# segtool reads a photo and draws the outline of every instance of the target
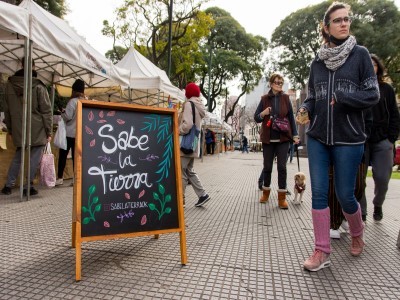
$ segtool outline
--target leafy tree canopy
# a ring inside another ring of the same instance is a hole
[[[287,16],[275,30],[272,36],[270,47],[280,50],[278,58],[274,60],[275,65],[288,76],[292,84],[298,87],[304,87],[308,78],[309,66],[319,49],[321,42],[319,26],[325,11],[333,1],[326,1],[316,5],[307,7],[299,10]],[[398,33],[400,29],[400,12],[392,0],[366,0],[362,1],[354,0],[348,0],[347,3],[351,5],[354,17],[354,21],[351,25],[351,31],[355,36],[359,44],[368,48],[370,52],[378,55],[383,61],[388,69],[388,74],[394,81],[397,87],[399,87],[400,81],[398,70],[400,69],[400,36]]]
[[[54,15],[60,18],[63,18],[66,14],[68,9],[67,8],[67,4],[66,6],[65,0],[34,0],[37,4]],[[14,5],[18,5],[24,0],[0,0],[1,1],[9,3]]]
[[[114,48],[106,54],[115,61],[122,59],[123,52],[121,47],[119,48],[115,45],[119,44],[127,49],[133,46],[157,66],[165,70],[167,69],[168,51],[168,40],[170,1],[166,0],[161,1],[155,0],[126,0],[122,6],[118,9],[116,19],[112,24],[108,21],[103,22],[103,34],[114,38]],[[171,81],[181,88],[184,86],[187,81],[193,80],[193,75],[192,68],[201,57],[199,54],[199,45],[204,37],[208,35],[213,22],[211,18],[199,10],[201,4],[205,2],[204,0],[175,0],[173,4],[172,29],[172,52]]]
[[[228,12],[216,7],[210,7],[205,12],[213,17],[215,24],[205,44],[200,47],[203,54],[203,64],[200,65],[196,73],[199,78],[201,92],[207,99],[209,94],[208,110],[213,111],[216,106],[218,97],[225,96],[225,88],[227,83],[234,79],[238,81],[238,87],[241,91],[236,101],[232,106],[230,111],[226,115],[226,120],[233,115],[236,105],[242,96],[252,90],[258,83],[262,75],[264,65],[262,59],[268,43],[266,39],[260,36],[255,36],[246,33],[244,29]],[[211,78],[210,85],[207,83]]]

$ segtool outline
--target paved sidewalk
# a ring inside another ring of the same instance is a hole
[[[352,257],[349,252],[350,236],[342,231],[341,239],[332,241],[332,267],[311,274],[302,268],[303,261],[313,252],[313,235],[310,210],[311,200],[309,184],[305,196],[305,202],[300,206],[290,205],[289,210],[280,210],[277,206],[277,175],[274,169],[271,197],[267,204],[258,203],[259,194],[257,180],[262,167],[262,153],[243,154],[236,151],[221,155],[206,156],[203,162],[196,161],[195,168],[212,199],[203,208],[193,207],[197,200],[192,188],[188,186],[185,209],[188,261],[185,267],[180,266],[179,234],[162,235],[157,241],[152,236],[115,240],[82,243],[82,281],[75,283],[75,251],[71,247],[71,226],[72,188],[67,185],[51,189],[41,189],[39,196],[33,196],[29,202],[19,202],[16,189],[11,196],[0,195],[0,299],[400,299],[400,250],[395,246],[400,227],[400,180],[392,180],[383,211],[385,219],[379,224],[374,223],[372,216],[372,203],[368,209],[365,252],[359,257]],[[297,163],[288,164],[288,186],[292,189],[293,175],[297,170]],[[300,158],[302,171],[308,174],[307,158]],[[368,178],[367,197],[371,204],[372,181]]]

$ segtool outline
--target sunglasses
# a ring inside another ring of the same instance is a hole
[[[282,86],[283,85],[283,81],[274,81],[273,83],[276,85]]]
[[[338,18],[335,18],[327,24],[332,23],[336,25],[341,25],[342,23],[346,24],[350,24],[352,23],[352,19],[349,17],[340,18],[342,17]]]

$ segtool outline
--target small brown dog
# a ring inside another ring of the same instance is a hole
[[[294,190],[294,196],[295,194],[294,200],[293,200],[295,204],[300,204],[303,202],[302,198],[305,190],[306,188],[306,177],[304,173],[303,172],[299,172],[295,174],[294,179],[295,183]],[[297,199],[299,196],[299,200]]]

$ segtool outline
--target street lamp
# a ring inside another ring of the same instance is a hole
[[[168,69],[167,67],[168,74],[168,78],[170,78],[171,70],[171,56],[172,38],[172,22],[173,4],[173,0],[170,0],[169,13],[169,27],[168,46]]]
[[[208,97],[207,101],[208,111],[211,111],[211,101],[210,97],[211,93],[211,77],[212,59],[212,43],[210,38],[209,55],[209,60],[208,77]]]

